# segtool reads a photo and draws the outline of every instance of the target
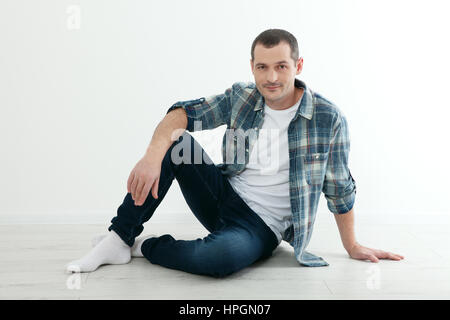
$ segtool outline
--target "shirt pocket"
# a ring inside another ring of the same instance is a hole
[[[304,171],[306,182],[310,185],[322,185],[325,175],[328,157],[328,153],[311,153],[303,155],[303,161]]]

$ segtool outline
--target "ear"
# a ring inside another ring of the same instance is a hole
[[[297,59],[296,68],[296,75],[299,75],[301,73],[303,66],[303,58],[301,57],[299,57],[298,61]]]
[[[251,58],[250,60],[251,70],[253,74],[254,72],[253,61]]]

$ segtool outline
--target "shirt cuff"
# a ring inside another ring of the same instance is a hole
[[[327,200],[327,205],[330,211],[335,214],[343,214],[348,212],[353,208],[355,200],[356,192],[356,188],[354,188],[352,192],[346,196],[340,197],[329,196],[325,195],[325,197]]]
[[[171,111],[177,108],[182,108],[185,110],[187,117],[187,125],[186,130],[190,132],[193,132],[194,130],[194,115],[190,109],[185,107],[184,105],[177,104],[173,104],[167,111],[166,114],[167,114]]]

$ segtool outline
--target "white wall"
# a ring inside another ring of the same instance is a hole
[[[3,0],[0,5],[0,176],[0,223],[103,223],[112,218],[125,195],[128,175],[147,147],[153,132],[169,106],[175,102],[221,93],[235,81],[254,81],[249,64],[251,43],[258,34],[267,28],[283,28],[297,36],[304,61],[304,71],[298,78],[339,106],[347,116],[352,141],[350,167],[358,188],[355,208],[358,219],[370,221],[427,223],[449,213],[448,190],[449,100],[447,96],[450,48],[447,31],[450,25],[447,15],[450,6],[447,1],[304,1],[300,0],[284,1],[182,1],[119,1]],[[176,182],[154,216],[155,221],[192,219]],[[208,150],[218,150],[221,140],[219,127],[215,143],[205,143],[206,135],[196,135]],[[319,217],[332,217],[322,197]],[[75,10],[80,10],[79,21]]]

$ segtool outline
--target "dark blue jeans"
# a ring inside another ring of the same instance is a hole
[[[141,250],[145,258],[154,264],[191,273],[219,277],[223,277],[242,269],[260,260],[270,257],[278,244],[276,236],[260,217],[251,209],[233,189],[227,179],[213,163],[206,153],[190,134],[186,132],[181,137],[171,145],[162,161],[158,192],[158,199],[154,199],[150,192],[142,206],[135,206],[131,193],[127,193],[123,202],[117,210],[117,215],[111,221],[111,225],[108,230],[113,230],[131,247],[134,243],[135,239],[143,230],[143,223],[149,220],[166,194],[175,178],[178,182],[183,195],[190,208],[199,221],[210,233],[202,239],[190,240],[176,240],[169,234],[147,239],[143,242]],[[185,160],[177,164],[172,161],[171,152],[177,144],[177,154]],[[193,155],[200,150],[200,163],[196,164],[199,157]]]

